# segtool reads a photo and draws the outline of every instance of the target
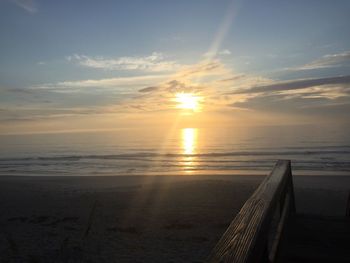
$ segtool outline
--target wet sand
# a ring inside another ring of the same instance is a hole
[[[242,206],[263,179],[263,175],[221,176],[126,176],[104,177],[60,177],[40,176],[34,177],[6,176],[0,177],[0,248],[1,262],[202,262],[206,257]],[[350,186],[350,176],[294,176],[297,211],[299,213],[334,215],[344,215],[347,196]]]

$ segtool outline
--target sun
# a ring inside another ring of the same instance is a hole
[[[178,103],[177,108],[184,109],[194,110],[193,111],[199,110],[201,97],[195,95],[191,93],[177,93],[175,99],[176,102]]]

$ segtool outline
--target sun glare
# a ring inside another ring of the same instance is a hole
[[[186,129],[182,129],[182,136],[183,152],[188,155],[190,154],[194,154],[195,150],[195,146],[197,138],[197,129],[193,128],[184,128]]]
[[[187,109],[195,111],[199,109],[199,103],[201,98],[191,93],[177,93],[176,96],[175,100],[178,104],[177,107],[183,109]]]
[[[197,129],[195,128],[186,128],[182,129],[182,145],[184,157],[183,155],[182,160],[184,167],[183,166],[184,170],[186,173],[192,173],[192,172],[195,167],[196,159],[195,152],[196,154],[197,134]]]

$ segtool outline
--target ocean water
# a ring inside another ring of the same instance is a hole
[[[293,172],[297,174],[321,174],[350,175],[350,140],[347,129],[339,127],[292,126],[276,127],[214,128],[201,128],[191,127],[171,129],[157,129],[145,128],[123,129],[101,132],[85,132],[46,134],[16,135],[4,135],[0,136],[1,149],[0,154],[0,175],[62,175],[66,176],[77,175],[121,175],[174,174],[185,175],[208,174],[266,174],[278,159],[291,159]]]

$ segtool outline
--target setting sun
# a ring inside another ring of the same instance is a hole
[[[194,111],[199,109],[199,104],[201,97],[195,95],[191,93],[177,93],[176,96],[175,100],[178,104],[177,107],[183,109],[189,109]]]

